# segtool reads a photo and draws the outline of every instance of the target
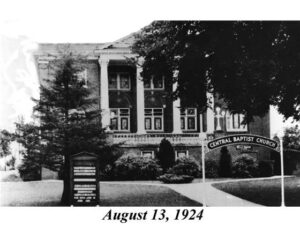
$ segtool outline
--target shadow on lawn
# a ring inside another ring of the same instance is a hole
[[[174,191],[166,187],[157,186],[151,185],[127,184],[105,184],[101,183],[100,186],[100,206],[202,206],[201,204],[186,197],[181,195]]]
[[[100,206],[201,206],[201,204],[179,194],[169,188],[151,185],[131,184],[100,184]],[[0,206],[59,206],[63,185],[62,181],[53,180],[51,181],[14,182],[0,182],[1,189],[0,198]]]

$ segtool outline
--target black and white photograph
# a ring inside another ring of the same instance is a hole
[[[72,13],[72,2],[53,5],[48,0],[46,5],[33,1],[31,12],[35,12],[34,16],[20,18],[26,14],[20,8],[10,16],[9,11],[4,14],[1,33],[0,124],[0,208],[37,207],[96,207],[103,212],[103,220],[115,220],[112,210],[121,207],[138,210],[147,207],[176,207],[176,215],[172,219],[164,215],[166,211],[136,212],[129,220],[185,220],[202,220],[204,208],[224,207],[261,208],[270,207],[295,209],[300,206],[300,21],[280,19],[242,19],[235,17],[228,19],[159,17],[146,15],[142,18],[144,7],[137,8],[137,15],[128,19],[124,17],[126,9],[114,11],[111,3],[98,3],[93,6],[94,1],[79,4]],[[110,11],[97,18],[97,6],[100,14],[106,10]],[[120,223],[129,222],[124,216]],[[14,8],[12,3],[7,5],[10,9]]]

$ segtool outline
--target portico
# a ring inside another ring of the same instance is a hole
[[[143,60],[139,59],[137,63],[133,65],[128,59],[136,58],[136,56],[129,51],[114,49],[105,49],[97,51],[100,70],[99,77],[100,85],[100,107],[102,115],[102,126],[109,132],[113,133],[113,137],[114,143],[123,143],[127,145],[146,144],[159,144],[162,138],[166,138],[178,144],[200,145],[199,138],[199,133],[206,133],[206,129],[203,124],[203,120],[207,120],[207,127],[213,128],[214,116],[211,112],[205,115],[198,113],[196,109],[192,108],[188,111],[183,112],[180,108],[180,99],[173,101],[161,100],[167,91],[176,91],[177,85],[176,81],[172,86],[172,90],[167,90],[166,80],[162,80],[162,86],[157,85],[153,80],[145,85],[141,76]],[[119,62],[120,65],[127,65],[134,68],[134,73],[130,74],[128,80],[129,85],[127,89],[117,82],[121,82],[121,78],[113,74],[110,70],[113,66],[117,67]],[[110,105],[115,94],[123,97],[132,94],[131,101],[129,108],[116,108]],[[123,114],[126,110],[129,112],[127,117]],[[129,126],[131,129],[124,129]],[[209,119],[206,115],[210,115]],[[194,114],[188,113],[193,112]]]

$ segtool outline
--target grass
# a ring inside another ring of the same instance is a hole
[[[194,201],[187,198],[168,188],[151,185],[129,184],[100,184],[100,205],[103,206],[201,206],[200,203]],[[58,206],[59,204],[63,188],[63,184],[62,181],[33,181],[31,182],[0,182],[0,205],[5,206]]]
[[[279,177],[279,179],[263,180],[251,181],[247,181],[231,182],[225,183],[213,184],[214,187],[228,193],[255,203],[267,206],[281,206],[281,181]],[[285,200],[286,206],[300,206],[300,178],[294,177],[285,178]]]
[[[0,204],[4,206],[58,206],[59,204],[63,188],[63,183],[60,181],[34,181],[30,182],[1,182],[0,185]]]
[[[103,206],[201,206],[201,204],[187,198],[168,188],[159,186],[151,185],[129,184],[113,184],[101,183],[100,186],[100,205]]]

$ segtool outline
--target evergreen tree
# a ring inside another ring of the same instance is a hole
[[[175,161],[175,153],[173,148],[171,144],[168,140],[164,138],[161,142],[159,146],[159,150],[157,153],[157,157],[159,161],[160,166],[162,167],[164,172],[165,172],[174,165]]]
[[[31,123],[26,124],[22,121],[16,123],[16,131],[14,135],[17,142],[23,146],[23,151],[21,152],[22,156],[22,163],[18,167],[19,172],[22,179],[26,181],[35,180],[40,180],[41,176],[41,169],[42,157],[40,145],[40,139],[39,130],[35,124]]]
[[[6,130],[1,130],[0,133],[0,157],[4,157],[10,154],[10,144],[13,140],[13,137],[11,133]]]
[[[228,147],[222,147],[220,152],[221,152],[220,156],[219,165],[219,176],[222,177],[231,177],[232,171],[232,161],[231,156],[227,148]]]
[[[79,152],[85,151],[89,152],[98,153],[102,147],[106,144],[106,136],[104,131],[101,127],[100,112],[97,104],[99,100],[91,97],[91,87],[87,88],[86,83],[79,75],[82,70],[86,61],[80,57],[65,53],[60,57],[50,63],[50,76],[40,88],[40,99],[35,99],[36,105],[34,109],[36,115],[40,122],[39,127],[41,138],[43,157],[43,163],[57,170],[61,167],[63,171],[64,188],[61,200],[61,205],[70,205],[70,156]]]

